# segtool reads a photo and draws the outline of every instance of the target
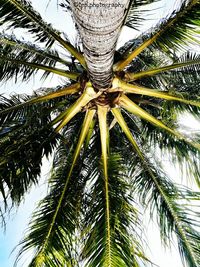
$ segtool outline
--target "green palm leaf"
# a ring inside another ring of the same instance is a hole
[[[138,26],[144,19],[144,17],[149,10],[151,10],[151,6],[149,4],[157,1],[159,0],[132,0],[129,2],[129,6],[127,9],[127,15],[125,21],[125,25],[134,29],[138,30]],[[141,7],[144,6],[146,7],[146,9],[140,10],[140,6]]]
[[[173,48],[176,47],[176,49],[181,49],[181,47],[184,51],[184,46],[187,46],[189,42],[190,43],[196,43],[197,46],[199,43],[199,41],[196,34],[196,30],[198,30],[199,24],[199,17],[200,13],[199,12],[200,2],[197,0],[190,0],[188,1],[184,1],[180,2],[180,7],[176,12],[171,14],[171,15],[166,23],[159,25],[161,26],[159,27],[164,29],[163,34],[159,35],[159,37],[156,41],[156,45],[166,50],[167,49],[168,50],[173,47]],[[165,42],[162,41],[165,39]]]
[[[60,58],[58,52],[49,48],[43,49],[31,43],[23,41],[18,39],[14,36],[13,35],[9,35],[2,33],[4,34],[0,34],[0,43],[2,47],[5,51],[6,54],[6,51],[8,56],[10,52],[11,53],[14,54],[16,53],[20,59],[20,54],[25,54],[26,52],[26,58],[29,57],[34,57],[34,58],[37,63],[41,63],[48,64],[48,61],[52,60],[53,61],[61,63],[67,66],[68,66],[72,63],[62,58]]]
[[[58,53],[50,49],[42,49],[34,45],[27,43],[18,40],[12,36],[2,35],[0,37],[0,46],[1,50],[0,55],[1,55],[0,64],[0,80],[3,81],[13,78],[16,80],[20,77],[23,81],[27,81],[34,74],[39,70],[44,70],[46,78],[50,73],[53,73],[76,80],[80,74],[77,73],[69,72],[68,69],[73,67],[73,63],[68,62],[63,59],[59,57]],[[57,63],[61,63],[63,65],[63,69],[59,68],[55,68]]]
[[[0,12],[1,24],[7,24],[13,28],[22,28],[28,29],[29,32],[36,36],[36,40],[41,42],[46,43],[47,46],[51,46],[55,41],[57,41],[72,54],[76,58],[84,65],[84,61],[83,57],[71,44],[68,40],[64,40],[60,35],[60,33],[52,28],[52,26],[44,22],[41,17],[39,13],[34,10],[31,5],[28,1],[14,0],[0,0]]]

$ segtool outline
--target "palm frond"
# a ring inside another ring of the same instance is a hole
[[[104,182],[105,200],[105,222],[106,226],[105,227],[106,233],[106,237],[105,258],[105,266],[112,266],[111,237],[110,214],[109,183],[108,178],[108,161],[107,163],[108,157],[108,151],[109,147],[108,138],[107,117],[108,109],[105,107],[98,106],[98,116],[100,132],[101,145],[102,153],[102,157],[103,173],[105,184]]]
[[[147,15],[145,14],[149,11],[147,10],[152,10],[152,6],[148,5],[150,4],[159,1],[157,0],[130,0],[129,3],[127,14],[125,21],[125,25],[132,28],[136,30],[138,30],[138,26],[144,19],[144,14]],[[144,6],[146,9],[141,10],[140,8]]]
[[[69,155],[70,148],[64,145],[59,148],[58,153],[54,161],[54,165],[50,179],[50,190],[48,194],[40,203],[35,213],[34,214],[26,236],[19,245],[22,247],[19,253],[17,261],[28,251],[34,248],[34,254],[32,259],[28,266],[35,267],[43,266],[47,267],[54,266],[77,266],[77,253],[74,244],[76,238],[75,235],[75,230],[78,224],[78,218],[77,218],[79,206],[79,199],[84,186],[84,179],[79,178],[76,182],[76,186],[72,183],[68,185],[67,193],[66,193],[56,217],[52,224],[52,219],[56,213],[60,198],[62,194],[66,179],[66,174],[69,169],[70,160]],[[80,169],[79,167],[73,175],[73,179],[76,179],[76,174],[79,174]],[[50,228],[51,230],[49,235]]]
[[[194,0],[186,1],[184,0],[181,4],[181,6],[179,10],[172,13],[170,17],[155,29],[155,34],[151,34],[151,36],[147,36],[145,40],[134,49],[133,51],[126,55],[126,57],[115,64],[114,69],[118,71],[122,70],[131,63],[131,61],[137,57],[142,51],[148,47],[153,44],[157,46],[168,53],[169,49],[173,49],[175,46],[177,50],[181,48],[184,50],[183,44],[188,45],[188,42],[195,42],[199,45],[199,41],[196,36],[195,27],[199,27],[199,4],[200,4],[198,0]]]
[[[1,193],[5,200],[10,197],[13,203],[14,204],[18,204],[26,192],[33,183],[37,183],[41,168],[42,160],[43,156],[51,154],[56,145],[60,135],[56,134],[54,129],[51,125],[52,119],[52,113],[56,114],[60,108],[60,112],[74,101],[71,96],[60,96],[58,93],[54,92],[46,95],[48,101],[40,103],[36,103],[35,100],[37,98],[44,101],[44,96],[39,96],[35,93],[32,97],[26,96],[14,96],[10,98],[1,97],[1,114],[0,119],[1,123],[0,132],[0,148],[1,152],[0,161]],[[50,99],[52,95],[56,97],[55,99]],[[42,93],[44,94],[44,89]]]
[[[32,98],[25,96],[13,96],[10,100],[2,96],[1,111],[0,146],[2,152],[0,168],[1,178],[1,192],[6,203],[7,194],[12,199],[13,203],[18,204],[25,193],[33,183],[37,183],[40,172],[43,155],[48,156],[53,150],[60,136],[55,133],[52,122],[52,113],[56,114],[60,110],[66,109],[74,99],[70,100],[70,95],[67,100],[65,91],[63,97],[60,91],[47,94],[46,96],[39,96],[37,99],[35,94]],[[50,100],[39,104],[38,104],[36,100]],[[76,89],[76,85],[72,86]]]
[[[165,74],[166,79],[166,83],[165,87],[170,90],[173,88],[172,91],[174,90],[176,93],[184,95],[189,99],[198,100],[199,98],[199,92],[198,88],[199,82],[199,70],[194,68],[187,70],[178,70],[171,72],[166,75]]]
[[[8,25],[9,27],[16,28],[22,28],[28,29],[29,32],[36,36],[36,40],[43,42],[47,44],[47,46],[51,46],[55,40],[54,34],[59,36],[59,32],[53,29],[51,25],[44,22],[43,22],[42,18],[38,12],[33,9],[29,1],[13,0],[1,0],[0,5],[1,6],[0,13],[1,21],[1,25]]]
[[[139,235],[136,230],[136,224],[139,230],[139,220],[137,212],[133,205],[133,200],[129,195],[128,191],[129,186],[124,173],[124,164],[120,154],[114,152],[116,148],[113,143],[112,147],[108,147],[108,130],[107,125],[108,121],[107,112],[107,108],[103,107],[98,107],[98,117],[100,126],[98,132],[92,139],[92,144],[89,145],[89,150],[87,162],[90,171],[87,179],[88,183],[84,208],[84,223],[82,232],[82,236],[84,240],[84,246],[81,255],[85,266],[139,266],[139,262],[143,260],[147,260],[136,237]],[[98,141],[100,137],[101,142]],[[135,226],[133,229],[133,223]]]
[[[0,131],[0,148],[1,152],[0,161],[0,171],[2,195],[8,195],[14,204],[18,204],[31,185],[37,183],[40,174],[42,161],[43,156],[51,154],[57,142],[59,135],[56,135],[53,128],[48,126],[51,119],[48,112],[41,108],[37,107],[33,113],[26,117],[20,116],[10,124],[5,124]]]
[[[1,56],[0,61],[0,80],[2,81],[6,81],[14,77],[16,82],[19,77],[23,80],[21,81],[26,81],[30,79],[30,77],[34,74],[39,70],[41,70],[45,71],[45,75],[46,77],[51,73],[59,75],[73,80],[76,81],[77,79],[80,75],[79,73],[75,73],[64,69],[57,68],[55,67],[56,63],[57,62],[53,61],[49,62],[49,65],[40,64],[35,62],[34,58],[27,58],[25,57],[29,54],[27,53],[23,54],[21,59],[20,57],[19,59],[19,54],[18,56],[10,54],[9,56],[5,56],[1,53],[0,56]]]
[[[60,32],[52,28],[50,24],[45,23],[39,13],[34,10],[29,1],[23,0],[0,0],[0,11],[1,25],[8,25],[9,28],[17,28],[28,29],[28,32],[35,36],[37,41],[44,43],[49,47],[56,41],[57,41],[65,48],[76,58],[78,59],[80,63],[84,65],[84,61],[83,57],[72,45],[69,40],[65,40],[61,37]]]
[[[199,265],[200,259],[199,255],[200,248],[198,244],[200,239],[200,235],[196,229],[195,231],[196,221],[192,218],[197,216],[197,213],[193,212],[182,207],[182,206],[178,201],[184,200],[185,192],[181,191],[171,182],[160,172],[158,166],[154,167],[150,161],[145,157],[143,152],[136,140],[132,135],[121,114],[117,109],[113,109],[113,113],[127,137],[132,144],[134,149],[141,161],[139,168],[133,159],[130,169],[134,168],[133,185],[134,191],[139,194],[139,198],[145,206],[151,205],[150,213],[153,215],[155,208],[158,214],[158,221],[160,226],[161,236],[165,244],[171,241],[172,233],[176,233],[178,241],[180,252],[184,262],[187,262],[188,266],[196,267]],[[200,194],[192,193],[199,199]],[[199,223],[198,227],[200,227]]]
[[[62,87],[58,86],[59,87],[48,89],[50,88],[43,88],[34,92],[34,94],[30,96],[28,95],[13,95],[10,97],[0,96],[0,117],[1,127],[7,127],[7,126],[11,127],[11,125],[19,120],[20,123],[22,123],[24,118],[28,117],[31,113],[36,111],[37,105],[41,109],[41,102],[45,113],[48,109],[50,114],[52,110],[56,110],[59,106],[63,106],[67,107],[68,106],[67,102],[72,103],[72,100],[70,100],[70,96],[79,92],[80,88],[79,82],[71,85]]]
[[[175,139],[170,135],[166,132],[160,131],[160,129],[156,128],[148,123],[142,121],[142,128],[144,140],[146,140],[147,145],[151,143],[154,148],[158,147],[160,150],[161,155],[163,156],[167,154],[173,165],[178,163],[179,169],[182,175],[186,175],[189,181],[195,181],[198,187],[200,186],[200,179],[199,181],[200,174],[200,170],[199,166],[200,158],[199,150],[191,146],[187,143],[183,141]],[[199,136],[195,137],[190,134],[190,138],[196,141],[199,141]]]
[[[133,81],[138,79],[142,79],[143,77],[152,76],[161,73],[161,72],[172,71],[175,69],[183,70],[188,72],[192,71],[199,72],[200,60],[200,56],[196,54],[192,54],[188,52],[183,56],[181,58],[180,57],[178,62],[174,62],[173,64],[164,66],[160,66],[159,68],[155,68],[139,72],[135,73],[131,73],[127,72],[125,75],[125,78],[129,81]]]
[[[98,97],[103,92],[98,92],[96,93],[92,87],[88,86],[86,86],[86,89],[80,98],[78,98],[76,102],[63,112],[57,117],[54,119],[52,123],[55,124],[58,122],[60,122],[58,126],[56,127],[55,131],[58,132],[74,117],[77,113],[81,111],[84,106],[86,105],[92,100]]]
[[[178,50],[185,50],[184,47],[188,47],[188,43],[199,45],[199,38],[197,32],[199,26],[200,4],[199,0],[191,0],[187,1],[185,0],[180,2],[180,8],[176,11],[170,15],[166,22],[165,21],[158,27],[162,30],[162,34],[160,34],[155,42],[155,45],[162,48],[164,50],[168,50],[176,48]]]
[[[99,171],[98,161],[95,162],[96,167],[93,166],[93,170],[90,178],[92,185],[91,191],[88,191],[86,215],[84,219],[85,224],[83,229],[84,233],[85,244],[83,249],[82,256],[86,266],[114,266],[119,267],[124,266],[139,266],[138,262],[143,256],[142,250],[137,240],[136,228],[132,228],[131,223],[135,223],[139,229],[138,225],[139,221],[136,211],[133,207],[133,201],[128,194],[128,184],[126,182],[122,173],[123,167],[122,158],[117,154],[110,154],[107,163],[109,181],[108,179],[109,209],[109,214],[110,240],[108,240],[107,229],[106,199],[105,180],[103,170]],[[106,254],[108,253],[108,242],[110,246],[110,255]],[[103,165],[102,160],[101,163]]]
[[[171,71],[164,73],[160,73],[155,76],[144,77],[136,81],[139,86],[136,86],[136,88],[140,89],[139,85],[140,87],[159,88],[163,91],[168,91],[169,95],[175,96],[189,100],[193,100],[198,101],[199,95],[198,85],[199,83],[199,69],[198,65],[192,66],[193,65],[179,69],[175,69]],[[148,69],[158,69],[164,64],[173,64],[173,62],[181,63],[198,59],[198,54],[188,52],[178,57],[174,55],[174,59],[169,57],[161,52],[156,50],[150,51],[148,48],[147,51],[142,52],[131,64],[127,71],[133,72],[137,72],[138,68],[142,73],[148,72]],[[135,100],[142,104],[140,105],[144,106],[143,103],[158,107],[159,114],[155,115],[158,117],[163,117],[163,114],[168,112],[168,117],[178,116],[176,114],[186,111],[198,117],[199,111],[195,106],[182,104],[179,102],[175,102],[159,101],[151,97],[147,97],[143,96],[139,98],[135,96]]]
[[[49,75],[51,72],[75,79],[80,75],[74,75],[72,70],[76,69],[76,65],[72,62],[68,62],[65,60],[60,58],[58,52],[48,48],[44,49],[32,44],[16,39],[16,37],[4,34],[0,34],[0,47],[1,51],[0,53],[1,57],[0,64],[0,68],[1,72],[0,79],[1,80],[5,81],[11,78],[15,78],[15,82],[19,77],[24,81],[29,80],[32,75],[41,69],[45,71],[45,76]],[[56,63],[60,63],[63,65],[63,69],[56,68]]]
[[[30,227],[29,234],[26,239],[22,242],[23,247],[20,252],[19,256],[31,247],[36,249],[35,255],[29,266],[57,266],[63,264],[67,266],[77,266],[77,252],[74,251],[74,255],[72,255],[75,241],[75,231],[79,223],[80,203],[86,181],[84,177],[81,173],[84,158],[79,161],[79,165],[76,164],[84,141],[95,113],[95,110],[89,110],[86,114],[76,148],[74,149],[76,142],[77,130],[80,124],[76,122],[73,127],[67,127],[72,129],[68,134],[71,139],[69,145],[63,144],[60,147],[59,154],[54,161],[53,171],[50,180],[50,191],[47,197],[43,200],[34,216],[34,220]],[[76,186],[74,186],[74,180],[76,180]],[[38,233],[41,239],[38,241]]]
[[[8,55],[11,53],[11,54],[15,54],[16,53],[21,59],[20,54],[28,53],[29,54],[25,56],[27,57],[29,56],[35,58],[35,62],[40,63],[48,64],[51,60],[58,62],[64,65],[68,66],[72,64],[72,62],[68,61],[63,58],[60,57],[58,52],[55,50],[48,48],[45,49],[33,44],[32,43],[17,39],[17,37],[13,35],[10,35],[3,33],[0,34],[0,39],[1,49],[4,49],[6,54],[6,50]]]
[[[184,205],[184,201],[187,195],[185,191],[178,189],[165,175],[158,171],[160,167],[156,166],[154,167],[148,162],[148,167],[144,168],[133,177],[133,183],[134,187],[137,192],[142,203],[150,207],[150,213],[153,215],[156,210],[157,214],[157,219],[160,227],[161,237],[165,244],[170,244],[173,239],[173,235],[176,235],[181,256],[184,263],[191,267],[197,267],[200,263],[200,249],[199,244],[200,236],[198,230],[200,226],[196,220],[198,214],[186,206],[188,205]],[[197,193],[197,198],[199,198],[199,193]]]
[[[173,136],[180,140],[184,141],[184,143],[188,143],[188,144],[196,149],[200,150],[200,144],[192,140],[191,140],[176,130],[173,129],[167,126],[160,120],[159,120],[143,109],[133,102],[127,97],[125,96],[121,96],[120,98],[120,102],[121,106],[128,110],[130,112],[137,116],[138,116],[145,120],[162,129],[166,131]]]

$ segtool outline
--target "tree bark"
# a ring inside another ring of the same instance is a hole
[[[130,0],[71,0],[71,5],[75,22],[77,25],[83,45],[83,51],[87,66],[87,68],[90,78],[90,80],[96,90],[105,90],[111,86],[112,78],[112,65],[113,67],[114,54],[118,37],[125,17],[128,4]]]

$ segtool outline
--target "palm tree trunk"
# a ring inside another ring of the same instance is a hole
[[[83,43],[83,50],[85,58],[90,79],[93,85],[96,90],[105,90],[111,86],[112,78],[112,69],[116,44],[126,13],[127,6],[130,0],[71,0],[71,4],[75,21],[78,27],[79,32]]]

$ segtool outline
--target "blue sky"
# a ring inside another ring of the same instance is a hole
[[[11,212],[10,216],[7,220],[6,234],[2,231],[0,234],[0,267],[12,267],[15,258],[16,252],[15,252],[10,256],[12,249],[18,244],[22,237],[26,227],[28,223],[32,212],[38,200],[38,198],[45,194],[46,189],[46,185],[44,183],[44,178],[47,175],[49,166],[46,160],[45,162],[42,174],[42,180],[40,184],[44,186],[38,186],[32,190],[30,194],[28,194],[26,201],[19,207],[17,213],[14,211]],[[74,27],[72,23],[70,18],[62,15],[57,15],[56,1],[52,0],[47,10],[46,9],[46,3],[49,1],[33,0],[33,4],[35,8],[41,12],[46,21],[50,21],[54,23],[56,27],[71,34],[71,39],[76,38],[72,34]],[[154,262],[163,267],[184,267],[180,261],[176,253],[171,254],[169,253],[165,254],[163,249],[161,249],[161,245],[159,241],[159,235],[152,223],[148,231],[150,246],[156,252],[152,256]],[[1,92],[5,92],[10,93],[14,91],[23,92],[28,86],[31,90],[38,88],[40,83],[36,78],[29,83],[29,87],[27,84],[21,84],[16,86],[13,82],[8,83],[4,86],[1,87]],[[159,14],[160,17],[171,7],[169,6],[176,2],[168,0],[169,1],[162,1],[161,8]],[[122,35],[123,41],[126,37],[126,41],[130,39],[134,38],[134,31],[130,32],[129,30],[125,29]],[[51,86],[57,85],[58,79],[54,76],[50,82]],[[152,11],[152,18],[158,16],[158,11]],[[43,83],[42,86],[48,85],[49,81],[47,83]],[[175,169],[172,173],[177,173]],[[26,267],[26,263],[24,266]]]

